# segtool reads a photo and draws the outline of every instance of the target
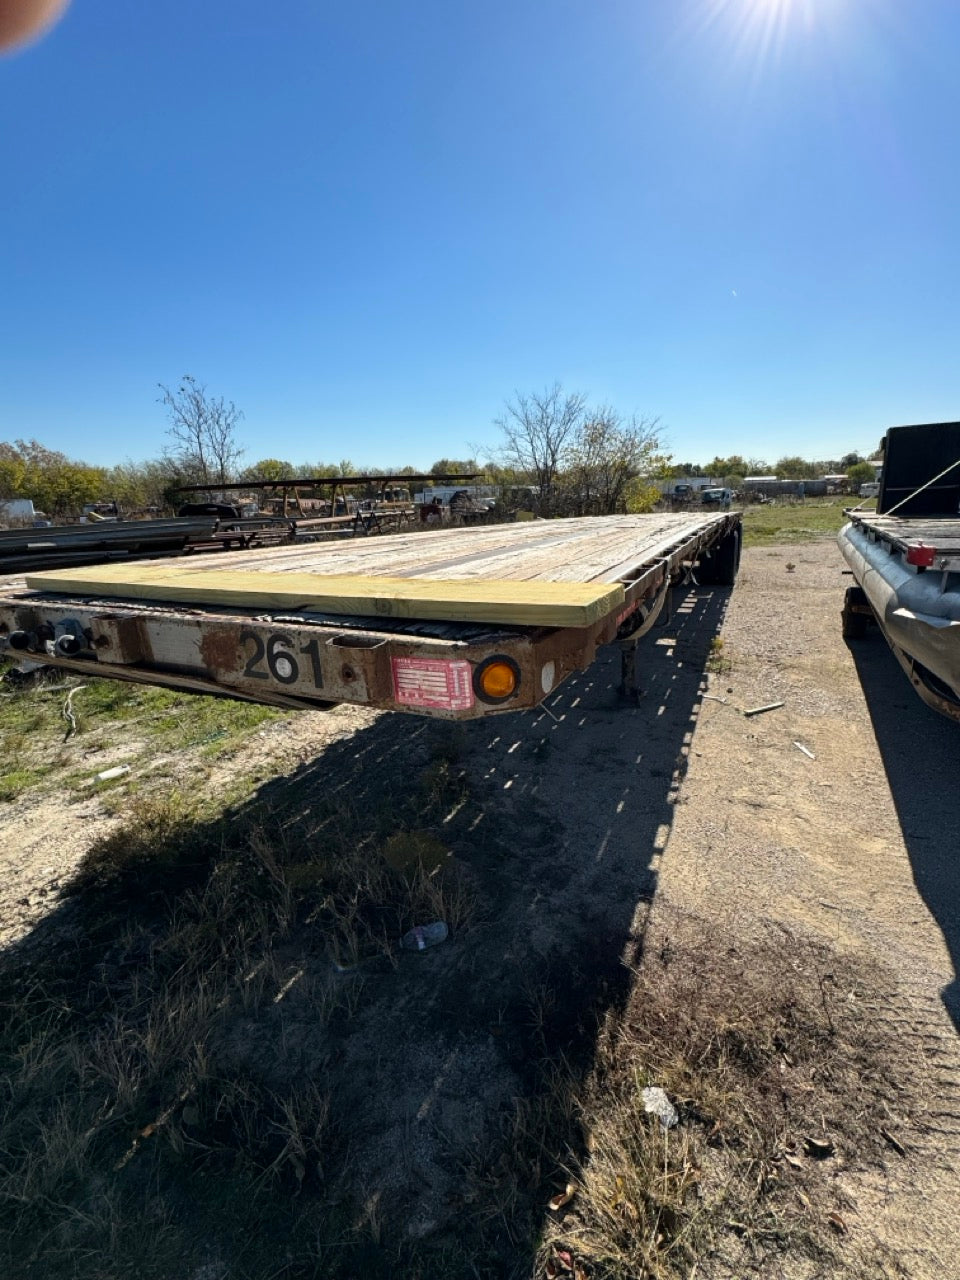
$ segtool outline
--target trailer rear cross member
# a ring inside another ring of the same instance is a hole
[[[635,645],[664,606],[670,586],[690,579],[730,584],[736,575],[740,544],[739,513],[710,516],[633,516],[453,530],[425,539],[409,535],[379,539],[376,553],[309,547],[229,554],[210,558],[237,571],[255,565],[270,573],[334,565],[337,573],[382,566],[382,573],[419,579],[471,569],[490,580],[512,563],[515,588],[524,580],[613,583],[623,590],[604,594],[618,604],[588,626],[545,626],[365,616],[298,609],[286,610],[119,599],[104,593],[32,591],[20,583],[0,586],[0,646],[69,670],[289,707],[316,708],[341,702],[457,719],[535,707],[573,673],[590,666],[600,645],[618,642],[625,649],[624,675],[628,692],[636,690]]]

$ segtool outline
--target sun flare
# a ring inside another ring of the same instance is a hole
[[[848,6],[847,0],[702,0],[698,20],[701,29],[710,29],[716,34],[722,33],[738,54],[748,54],[762,63],[778,60],[790,42],[812,35],[829,35]]]

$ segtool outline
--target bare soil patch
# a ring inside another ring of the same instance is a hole
[[[79,732],[66,737],[69,726],[61,713],[69,696],[82,682],[54,678],[6,695],[0,706],[0,746],[4,774],[21,776],[23,789],[15,801],[0,802],[0,847],[3,869],[0,881],[0,946],[19,940],[61,900],[61,892],[89,849],[123,824],[131,806],[146,797],[180,790],[225,799],[322,751],[326,744],[374,720],[375,713],[342,705],[330,712],[282,713],[215,699],[198,699],[100,681],[78,691],[71,704],[79,723]],[[121,764],[129,771],[101,783],[97,775]],[[88,697],[92,687],[100,696]]]
[[[728,701],[704,701],[684,792],[660,873],[658,909],[708,914],[730,939],[751,939],[773,924],[828,947],[838,956],[878,963],[887,976],[885,987],[864,1002],[863,1017],[879,1019],[878,1036],[892,1036],[898,1049],[886,1067],[899,1100],[892,1122],[905,1154],[890,1146],[880,1167],[849,1169],[843,1176],[851,1207],[844,1216],[852,1238],[876,1240],[911,1278],[952,1275],[960,1252],[960,1216],[955,1211],[960,1145],[960,1017],[956,973],[960,947],[960,810],[955,799],[960,750],[957,727],[933,714],[917,699],[878,632],[849,647],[838,640],[843,561],[832,541],[799,547],[758,548],[747,554],[723,629],[727,671],[710,677],[710,694]],[[784,708],[746,720],[739,710],[780,700]]]

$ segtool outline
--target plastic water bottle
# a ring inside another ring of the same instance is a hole
[[[448,935],[448,928],[445,922],[437,921],[431,923],[415,927],[402,936],[400,946],[405,949],[420,951],[445,941]]]

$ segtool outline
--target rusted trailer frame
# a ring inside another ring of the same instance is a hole
[[[0,641],[16,653],[74,671],[295,708],[319,708],[342,702],[458,720],[535,707],[570,675],[591,665],[599,646],[616,642],[624,649],[624,686],[629,695],[639,692],[635,645],[665,607],[671,585],[691,581],[699,563],[709,566],[713,557],[733,555],[732,574],[739,555],[740,515],[736,512],[709,518],[654,561],[636,567],[622,581],[625,599],[620,609],[588,627],[544,628],[338,616],[308,612],[251,613],[231,608],[201,608],[29,592],[21,585],[0,586]],[[514,690],[507,698],[493,699],[485,693],[479,676],[493,662],[508,663],[517,677]]]

